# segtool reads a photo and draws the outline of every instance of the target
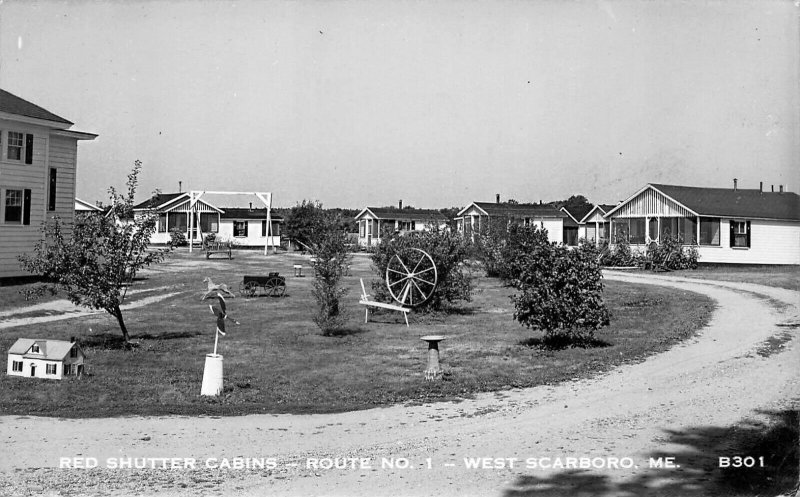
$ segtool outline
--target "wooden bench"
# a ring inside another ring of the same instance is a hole
[[[363,279],[360,279],[362,291],[361,300],[360,298],[359,304],[366,306],[365,311],[365,323],[368,322],[370,307],[374,307],[386,309],[401,312],[403,313],[407,327],[409,326],[409,324],[407,316],[411,309],[397,305],[389,304],[370,300],[364,286]]]
[[[210,242],[205,245],[205,250],[206,258],[209,259],[212,254],[222,254],[227,255],[227,259],[232,259],[232,245],[228,242]]]

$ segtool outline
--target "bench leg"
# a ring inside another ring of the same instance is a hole
[[[408,312],[407,314],[407,312],[403,312],[403,313],[407,327],[409,327],[409,323],[407,317]]]
[[[369,307],[365,308],[365,323],[368,323],[369,311]]]

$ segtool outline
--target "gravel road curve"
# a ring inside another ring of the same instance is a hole
[[[390,407],[349,413],[321,415],[253,415],[231,418],[149,417],[74,420],[11,416],[0,417],[0,494],[15,495],[379,495],[526,496],[563,495],[713,495],[717,489],[718,457],[740,455],[729,453],[729,428],[770,421],[769,412],[797,408],[800,390],[800,349],[797,337],[799,292],[757,285],[607,271],[606,279],[661,285],[708,295],[718,302],[711,323],[693,339],[639,363],[626,365],[598,377],[556,385],[483,394],[462,402]],[[60,457],[97,458],[98,469],[59,469]],[[106,464],[129,461],[157,465],[156,469],[109,469]],[[672,457],[674,467],[650,467],[650,458]],[[253,469],[217,468],[223,464],[256,463]]]

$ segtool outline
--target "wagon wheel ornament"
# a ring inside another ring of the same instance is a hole
[[[402,305],[418,306],[430,299],[436,287],[438,280],[437,268],[431,256],[421,249],[412,248],[392,256],[388,264],[386,274],[386,283],[391,296]]]

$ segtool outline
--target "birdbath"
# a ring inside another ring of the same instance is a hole
[[[445,340],[445,337],[441,335],[428,335],[419,338],[428,343],[428,362],[427,369],[424,371],[426,380],[431,381],[441,378],[442,372],[439,361],[439,354],[438,343],[443,340]]]

